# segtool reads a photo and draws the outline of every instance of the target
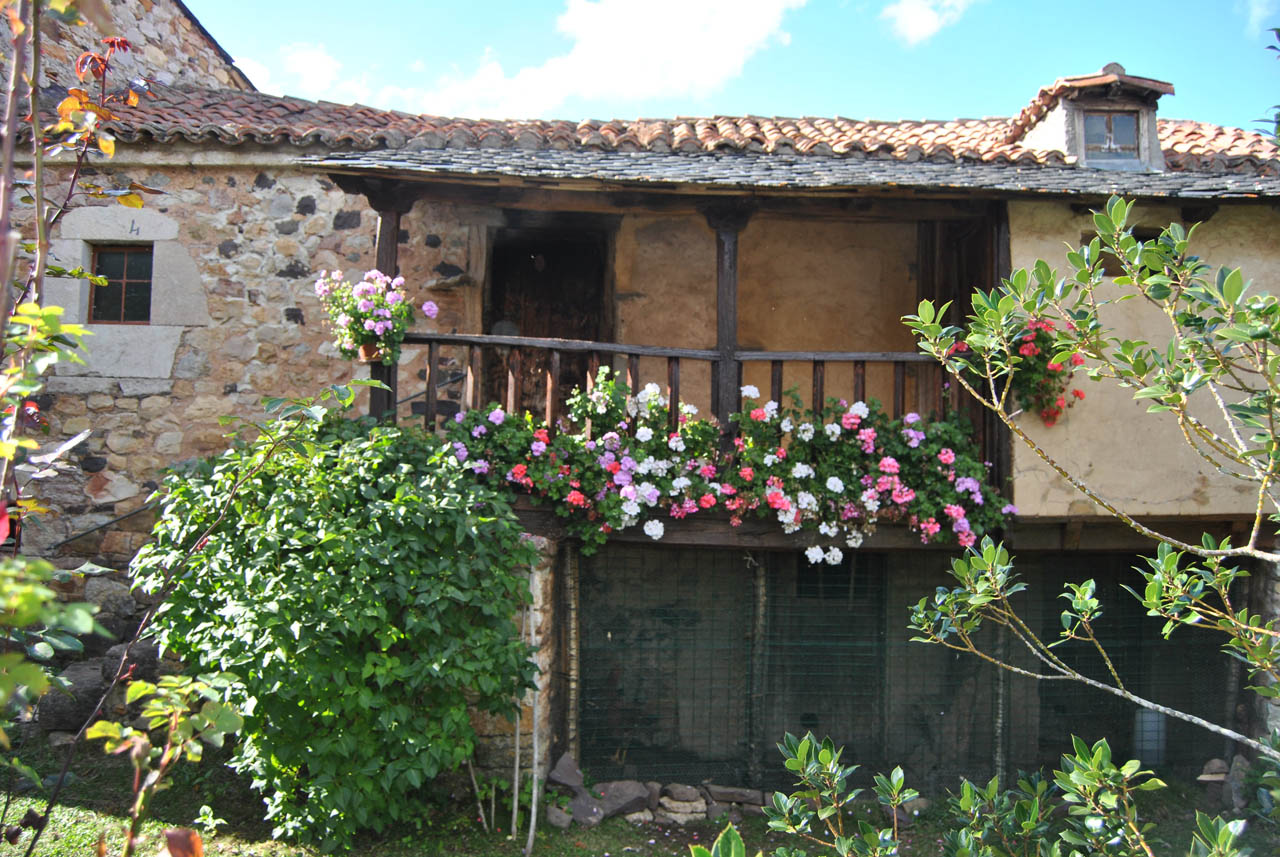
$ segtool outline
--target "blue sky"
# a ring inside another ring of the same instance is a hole
[[[596,119],[728,114],[908,119],[1011,115],[1056,77],[1092,72],[1115,60],[1131,73],[1173,82],[1178,94],[1161,100],[1161,115],[1250,128],[1280,97],[1280,60],[1264,46],[1275,43],[1267,28],[1280,26],[1279,0],[860,0],[363,0],[186,0],[188,6],[263,91],[442,115]]]

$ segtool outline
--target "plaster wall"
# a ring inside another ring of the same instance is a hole
[[[1091,383],[1082,377],[1076,384],[1086,393],[1086,399],[1076,404],[1055,427],[1046,427],[1036,416],[1024,416],[1019,424],[1059,463],[1132,515],[1189,516],[1252,514],[1254,499],[1248,485],[1220,476],[1187,447],[1176,423],[1163,414],[1146,414],[1146,403],[1134,401],[1130,392],[1103,382]],[[1225,205],[1197,230],[1193,248],[1212,265],[1239,266],[1259,290],[1267,290],[1280,270],[1280,253],[1273,239],[1280,227],[1280,212],[1269,206]],[[1012,263],[1015,268],[1028,266],[1041,257],[1060,270],[1066,268],[1064,242],[1078,247],[1082,235],[1094,229],[1089,214],[1075,214],[1067,203],[1014,201],[1009,206]],[[1098,510],[1015,438],[1013,454],[1014,496],[1022,516],[1092,515]],[[1167,323],[1149,307],[1135,300],[1108,308],[1103,320],[1126,336],[1156,341],[1167,334]],[[1148,205],[1137,209],[1136,225],[1158,228],[1180,218],[1175,207]],[[1202,416],[1218,427],[1211,402],[1196,403]]]
[[[739,240],[739,340],[745,350],[915,351],[913,340],[899,318],[916,307],[916,225],[902,222],[873,223],[758,216],[751,220]],[[825,390],[827,396],[851,397],[853,392],[853,366],[832,363],[826,367]],[[812,365],[790,362],[784,366],[784,389],[795,385],[806,404],[812,400]],[[867,394],[889,404],[892,396],[892,372],[868,366]],[[761,362],[744,368],[744,383],[755,384],[768,396],[770,364]]]
[[[616,332],[620,343],[707,349],[716,347],[716,243],[714,234],[701,215],[669,216],[633,215],[624,217],[615,236],[615,272]],[[681,398],[705,411],[710,408],[710,365],[702,361],[681,361]],[[666,385],[667,374],[666,362],[656,358],[641,360],[641,380]]]

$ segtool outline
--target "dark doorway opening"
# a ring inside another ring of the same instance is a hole
[[[490,268],[491,276],[484,321],[487,334],[609,342],[612,332],[606,301],[608,241],[606,232],[577,228],[538,228],[502,228],[494,235]],[[525,354],[519,362],[521,401],[516,405],[538,411],[545,395],[545,352]],[[587,354],[565,353],[561,356],[560,383],[561,399],[574,387],[584,385],[587,371]],[[500,354],[501,362],[486,373],[490,398],[503,400],[510,354]]]

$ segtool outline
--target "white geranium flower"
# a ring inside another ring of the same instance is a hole
[[[790,417],[786,417],[780,422],[780,427],[783,432],[791,432],[794,427],[794,423]]]
[[[861,499],[864,506],[868,512],[874,512],[879,509],[880,503],[878,493],[873,489],[867,489],[861,495]]]
[[[635,436],[638,442],[649,442],[653,437],[653,432],[651,428],[644,426],[636,428]]]
[[[637,464],[636,469],[636,473],[640,475],[646,475],[653,471],[656,461],[653,456],[649,456]]]
[[[831,476],[826,481],[826,488],[833,493],[839,494],[843,492],[845,487],[844,484],[840,478],[836,476]]]
[[[777,402],[770,399],[763,407],[767,417],[770,419],[774,419],[778,416],[779,406]]]
[[[792,476],[797,479],[804,478],[809,478],[814,476],[815,472],[811,466],[803,462],[796,463],[792,470]]]
[[[846,540],[846,544],[849,548],[856,549],[862,545],[864,537],[861,531],[853,530],[849,532]]]
[[[811,423],[805,422],[800,425],[796,430],[796,434],[802,441],[808,441],[812,439],[815,431],[814,427]]]
[[[841,426],[837,423],[832,423],[824,425],[824,431],[828,438],[833,441],[839,438],[841,431]]]
[[[866,418],[869,414],[869,408],[864,401],[856,401],[849,407],[848,412],[849,413],[860,418]]]
[[[682,492],[691,485],[691,480],[683,475],[673,480],[671,489],[669,493],[674,496]]]
[[[621,507],[624,515],[631,517],[637,517],[640,512],[640,504],[635,500],[628,500],[623,502]]]
[[[764,457],[763,462],[766,467],[771,467],[776,463],[778,459],[774,454],[770,453]]]
[[[760,396],[760,391],[755,385],[745,385],[741,387],[740,393],[743,398],[747,398],[758,399]]]
[[[669,438],[667,446],[673,451],[680,452],[685,451],[685,444],[682,437],[678,433]]]
[[[811,546],[805,550],[805,556],[810,564],[816,564],[822,561],[824,557],[824,552],[822,548],[818,546]]]
[[[833,546],[829,548],[824,557],[827,564],[834,566],[839,564],[843,558],[843,552],[837,547]]]
[[[818,504],[815,496],[807,491],[800,491],[797,495],[796,502],[800,509],[805,510],[812,510],[817,509]]]
[[[697,416],[698,408],[692,404],[682,403],[680,406],[680,412],[689,417]]]
[[[836,525],[826,522],[824,522],[819,525],[818,529],[821,534],[827,537],[835,537],[838,533],[838,528]]]
[[[663,537],[665,529],[663,524],[660,520],[654,519],[649,519],[644,525],[643,530],[645,534],[654,540],[659,540]]]

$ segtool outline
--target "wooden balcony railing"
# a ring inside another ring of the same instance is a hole
[[[374,366],[374,377],[387,383],[392,391],[374,391],[369,404],[374,415],[420,416],[428,427],[437,426],[437,419],[499,401],[509,412],[528,411],[538,414],[553,428],[564,411],[568,391],[574,386],[590,387],[601,365],[610,365],[634,392],[650,382],[658,383],[672,402],[688,401],[714,414],[729,433],[728,413],[716,413],[714,403],[726,401],[718,393],[720,351],[530,337],[410,332],[405,338],[401,363],[394,367]],[[819,407],[829,395],[856,401],[876,397],[891,416],[900,417],[909,411],[940,416],[961,409],[969,414],[985,457],[993,463],[993,476],[1001,485],[1006,468],[1007,436],[1002,426],[962,394],[932,357],[913,352],[769,351],[735,351],[735,378],[758,386],[764,396],[779,402],[791,386],[800,389],[803,401]],[[729,399],[740,408],[741,399],[736,390]]]

